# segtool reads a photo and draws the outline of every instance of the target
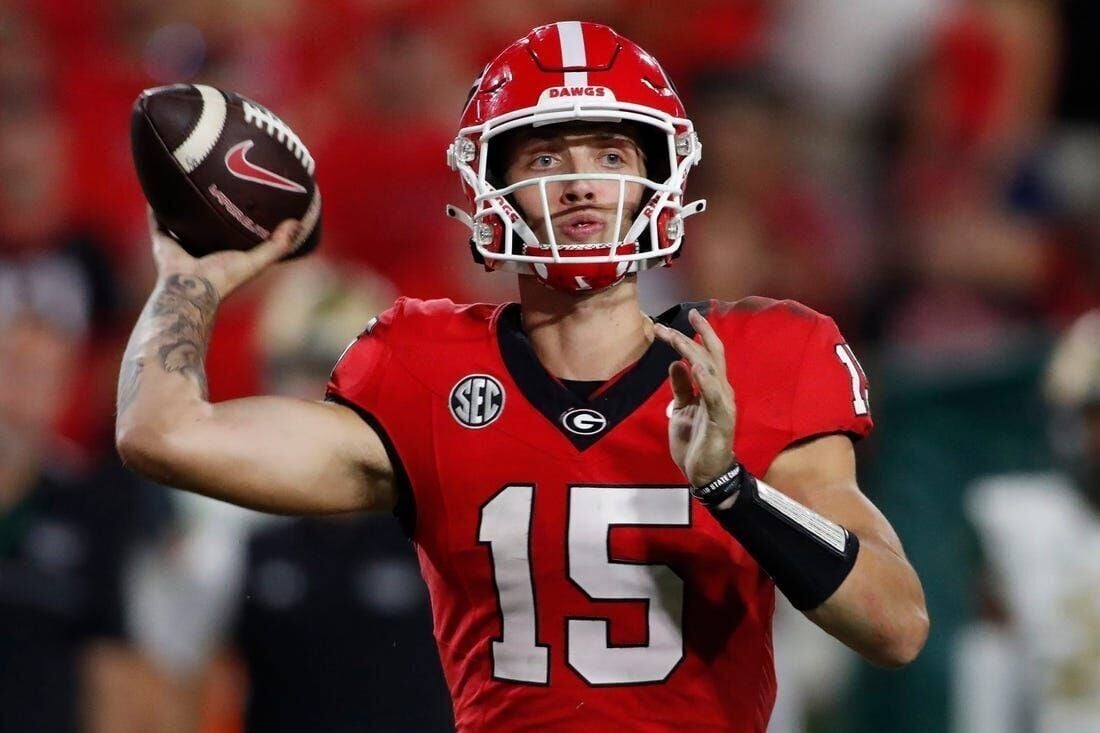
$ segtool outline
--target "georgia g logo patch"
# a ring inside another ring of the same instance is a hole
[[[452,389],[449,398],[449,406],[452,415],[458,423],[467,428],[476,429],[484,428],[496,420],[501,414],[504,404],[505,393],[499,381],[490,375],[474,374],[462,378]]]
[[[607,418],[597,410],[586,408],[572,408],[562,414],[561,421],[564,427],[572,433],[585,436],[598,434],[606,428],[608,423]]]

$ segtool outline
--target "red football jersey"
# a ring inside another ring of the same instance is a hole
[[[569,390],[542,368],[522,330],[518,304],[457,306],[449,301],[400,300],[368,327],[335,366],[328,398],[352,406],[380,432],[409,495],[400,506],[413,505],[411,531],[432,599],[435,632],[459,731],[764,731],[776,693],[771,638],[774,586],[751,556],[690,496],[685,479],[670,457],[666,427],[672,396],[666,369],[679,356],[663,342],[656,341],[639,361],[585,400]],[[864,374],[831,320],[794,302],[752,298],[733,303],[697,303],[724,342],[737,408],[735,453],[753,474],[763,476],[778,452],[804,437],[840,432],[863,437],[871,427]],[[693,336],[685,306],[677,306],[658,319]]]

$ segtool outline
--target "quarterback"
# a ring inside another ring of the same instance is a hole
[[[472,256],[487,269],[518,274],[519,303],[466,305],[402,298],[371,322],[336,364],[323,402],[258,397],[213,404],[207,400],[203,362],[216,309],[236,288],[291,251],[295,222],[284,222],[266,243],[248,252],[219,252],[196,260],[152,226],[158,282],[133,332],[120,377],[116,444],[130,467],[158,481],[264,511],[297,514],[393,510],[412,536],[431,595],[436,639],[460,731],[764,731],[776,693],[770,627],[776,588],[818,625],[876,665],[903,666],[918,655],[929,630],[922,589],[893,529],[857,487],[853,442],[872,429],[866,377],[832,320],[794,302],[765,299],[684,304],[654,318],[641,313],[637,295],[638,272],[669,264],[680,250],[686,219],[705,205],[683,201],[687,173],[700,160],[702,147],[671,83],[652,56],[604,25],[563,21],[538,28],[503,51],[476,79],[447,157],[468,195],[468,205],[447,212],[469,228]]]

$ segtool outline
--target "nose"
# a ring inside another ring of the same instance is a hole
[[[563,203],[571,205],[575,205],[584,202],[591,202],[595,200],[596,196],[594,182],[590,180],[572,180],[564,182],[561,197]]]
[[[560,199],[563,204],[573,206],[583,203],[593,203],[597,198],[598,191],[595,180],[582,180],[563,181]],[[580,146],[575,146],[568,149],[565,168],[561,173],[579,174],[596,172],[598,168],[587,149]]]

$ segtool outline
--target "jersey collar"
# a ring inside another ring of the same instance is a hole
[[[523,395],[578,451],[584,451],[610,432],[649,399],[664,383],[668,376],[668,366],[680,357],[674,349],[662,341],[655,340],[638,361],[628,368],[610,385],[600,389],[588,400],[582,399],[552,376],[539,361],[522,326],[520,304],[512,303],[503,308],[498,318],[497,332],[500,351],[505,367]],[[689,310],[695,308],[705,315],[709,307],[709,302],[678,304],[654,319],[691,337],[696,334],[687,317]]]

